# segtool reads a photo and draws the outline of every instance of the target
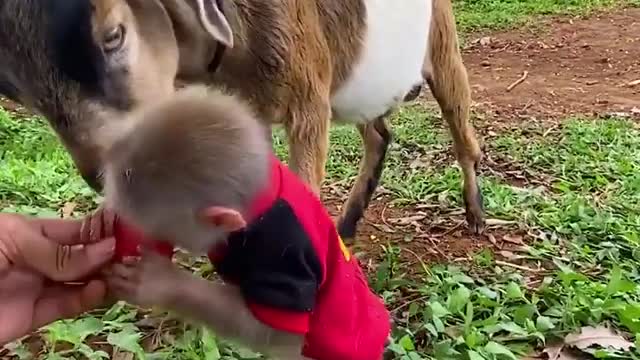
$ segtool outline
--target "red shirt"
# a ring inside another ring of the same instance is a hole
[[[248,226],[241,231],[232,234],[224,245],[210,252],[209,257],[225,280],[239,286],[248,305],[256,318],[277,330],[304,335],[305,340],[302,355],[317,360],[382,360],[385,342],[390,331],[390,316],[381,299],[371,291],[357,259],[352,256],[341,240],[330,215],[317,196],[294,174],[273,155],[270,184],[256,199],[252,207]],[[118,222],[115,229],[117,241],[117,256],[137,254],[136,245],[141,234],[128,225]],[[170,257],[171,245],[159,244],[158,251]]]
[[[348,251],[339,236],[332,218],[317,196],[289,169],[273,156],[271,182],[269,187],[254,201],[250,223],[244,230],[231,235],[224,247],[210,253],[210,258],[223,278],[239,285],[254,316],[266,324],[278,330],[305,335],[304,356],[318,360],[382,360],[385,342],[390,332],[390,316],[381,299],[371,291],[359,263]]]

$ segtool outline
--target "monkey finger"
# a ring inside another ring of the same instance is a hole
[[[106,280],[109,293],[113,295],[115,298],[124,300],[128,302],[131,302],[138,286],[134,283],[120,278],[113,277]]]
[[[133,280],[137,278],[138,272],[136,268],[134,267],[121,264],[115,264],[111,269],[111,273],[110,277],[116,278],[129,279]]]
[[[125,256],[127,257],[123,257],[122,261],[120,262],[124,265],[132,267],[133,266],[137,265],[142,259],[142,257],[138,256]]]

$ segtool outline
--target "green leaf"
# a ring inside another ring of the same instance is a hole
[[[628,305],[622,310],[617,311],[618,316],[621,323],[626,327],[633,333],[640,333],[640,306],[636,305]]]
[[[47,326],[46,329],[47,331],[45,336],[49,343],[66,342],[75,345],[79,345],[90,335],[96,335],[100,333],[104,326],[101,320],[94,317],[88,317],[75,320],[61,320]]]
[[[416,349],[415,348],[412,340],[410,336],[409,335],[405,335],[399,340],[399,344],[403,347],[402,348],[408,351],[412,351]]]
[[[448,299],[448,309],[453,313],[457,313],[461,311],[469,300],[471,295],[469,289],[463,286],[460,286],[452,293]]]
[[[429,323],[426,323],[424,326],[427,331],[429,331],[429,332],[432,336],[436,337],[438,336],[438,332],[433,324]]]
[[[511,282],[507,285],[506,290],[506,297],[512,299],[520,299],[524,297],[521,289],[520,286],[513,282]]]
[[[113,333],[109,334],[107,338],[107,342],[113,346],[129,352],[134,353],[139,360],[144,360],[144,351],[139,343],[140,337],[139,333],[128,330],[124,330],[117,333]]]
[[[536,310],[535,306],[534,306],[530,304],[527,304],[519,306],[514,310],[513,314],[513,318],[514,320],[517,324],[522,325],[526,322],[527,319],[532,319],[534,315]]]
[[[429,303],[429,307],[431,311],[432,316],[440,318],[448,315],[451,314],[440,302],[435,301]]]
[[[90,360],[94,360],[109,359],[109,355],[105,352],[100,350],[95,352],[92,348],[85,344],[80,344],[80,345],[77,350],[79,353],[83,354],[86,358]]]
[[[73,333],[77,335],[80,340],[83,341],[90,335],[95,335],[99,334],[102,330],[104,326],[103,322],[101,320],[94,317],[87,317],[79,320],[74,321],[70,329]]]
[[[551,319],[545,316],[539,316],[536,320],[536,329],[541,332],[545,332],[551,329],[555,328],[555,326],[551,320]]]
[[[27,345],[23,343],[17,342],[10,345],[12,346],[6,345],[4,349],[9,350],[7,355],[11,356],[16,357],[20,360],[29,360],[34,358],[34,355]]]
[[[497,298],[498,294],[498,293],[492,290],[487,287],[480,287],[476,290],[479,292],[484,296],[488,298],[493,300]]]
[[[438,359],[448,359],[453,355],[458,354],[458,353],[451,345],[451,341],[449,340],[445,340],[434,344],[434,348],[435,358]]]
[[[610,275],[610,279],[607,288],[607,294],[611,295],[615,294],[619,292],[624,292],[622,293],[630,292],[636,289],[636,285],[634,283],[627,280],[623,278],[623,273],[619,266],[615,266],[612,270]]]
[[[477,329],[473,328],[469,331],[469,333],[465,335],[464,340],[466,345],[470,348],[476,348],[484,339],[484,337]]]
[[[457,274],[452,277],[452,281],[455,283],[459,283],[474,284],[475,282],[472,278],[466,275],[462,274]]]
[[[441,319],[439,318],[433,318],[432,321],[438,333],[440,333],[444,332],[445,328],[445,326]]]
[[[473,320],[474,312],[474,307],[472,302],[470,301],[468,301],[466,306],[465,323],[465,329],[467,329],[471,324]]]
[[[221,359],[221,355],[217,344],[215,336],[205,327],[203,327],[202,330],[201,340],[203,345],[203,349],[205,360],[217,360]]]
[[[513,322],[503,322],[505,323],[500,323],[499,326],[500,327],[504,330],[514,334],[521,335],[526,335],[528,334],[526,330],[517,324]]]
[[[471,350],[469,350],[468,353],[469,360],[486,360],[484,357],[475,351]]]
[[[490,341],[485,345],[484,350],[489,353],[495,355],[501,355],[509,359],[516,360],[518,360],[516,356],[509,349],[504,346],[493,341]]]

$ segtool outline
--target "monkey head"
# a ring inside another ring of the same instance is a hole
[[[118,122],[118,127],[99,130],[103,137],[102,154],[105,170],[104,180],[107,205],[122,217],[153,237],[157,237],[194,252],[205,252],[227,237],[229,233],[245,227],[248,208],[255,197],[268,184],[270,145],[264,135],[264,129],[246,104],[235,97],[216,90],[195,86],[179,90],[173,97],[165,98],[158,103],[140,108],[128,118]]]

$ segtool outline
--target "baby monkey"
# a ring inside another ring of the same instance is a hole
[[[141,243],[164,240],[194,253],[207,253],[224,283],[205,280],[175,266],[169,259],[144,247],[139,258],[127,258],[110,269],[108,282],[112,291],[117,297],[139,306],[158,306],[204,323],[219,336],[234,340],[275,359],[382,360],[386,340],[390,331],[390,317],[381,299],[372,292],[360,267],[340,239],[331,217],[317,196],[273,154],[261,124],[249,107],[233,96],[203,87],[189,87],[178,91],[175,96],[140,110],[130,118],[114,125],[105,152],[105,195],[107,206],[128,222],[140,228],[149,238]]]

